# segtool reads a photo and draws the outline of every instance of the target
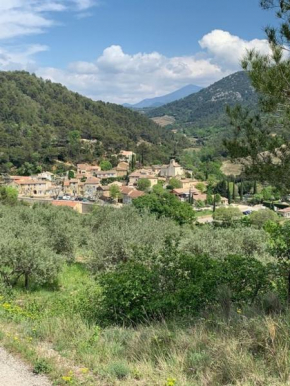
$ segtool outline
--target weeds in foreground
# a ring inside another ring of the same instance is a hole
[[[231,385],[284,386],[290,384],[290,313],[265,315],[253,309],[245,309],[225,304],[219,311],[213,310],[202,318],[184,322],[180,321],[163,322],[138,326],[134,328],[116,326],[101,328],[87,319],[83,314],[81,304],[84,290],[90,283],[90,279],[85,271],[79,266],[70,266],[64,271],[58,291],[36,291],[29,294],[19,291],[9,303],[16,313],[8,312],[4,307],[0,307],[1,338],[8,348],[21,354],[31,363],[36,373],[48,373],[57,385],[72,385],[177,386],[208,386]],[[51,357],[51,351],[57,354]],[[39,346],[43,349],[40,355]]]

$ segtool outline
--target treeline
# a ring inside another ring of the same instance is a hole
[[[170,217],[156,216],[156,206],[162,205],[162,200],[146,206],[142,199],[137,209],[129,206],[119,210],[98,207],[91,215],[82,216],[67,208],[54,208],[49,205],[36,205],[32,207],[21,205],[0,205],[0,276],[3,293],[8,292],[16,286],[22,285],[29,289],[45,285],[56,289],[59,275],[65,265],[74,263],[80,255],[95,281],[95,288],[87,295],[91,300],[84,312],[89,316],[91,322],[102,324],[121,323],[129,324],[164,318],[196,316],[212,307],[220,307],[220,296],[231,306],[242,308],[252,306],[281,311],[286,304],[288,289],[287,279],[288,267],[284,264],[289,248],[289,224],[280,225],[277,219],[267,215],[255,217],[249,222],[229,220],[222,212],[217,225],[198,227],[192,222],[184,223]],[[165,207],[171,204],[164,202]]]

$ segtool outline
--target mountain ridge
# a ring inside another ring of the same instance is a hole
[[[34,171],[43,167],[50,168],[56,161],[83,162],[89,162],[117,152],[122,149],[138,150],[138,143],[146,147],[146,151],[143,155],[145,161],[167,161],[174,147],[173,140],[167,130],[160,127],[145,116],[119,105],[99,101],[97,102],[73,92],[60,84],[54,83],[23,71],[9,72],[0,72],[0,171],[6,172],[13,168],[19,169],[27,162]],[[81,139],[86,139],[90,141],[87,145],[81,144]]]
[[[256,108],[258,101],[258,95],[254,90],[247,75],[244,71],[239,71],[222,79],[194,94],[192,94],[182,99],[149,111],[147,115],[152,118],[159,117],[166,115],[171,116],[175,118],[175,124],[197,127],[201,127],[218,126],[223,127],[228,126],[228,119],[225,110],[226,105],[232,106],[240,103],[243,107]]]
[[[123,104],[124,107],[132,108],[134,109],[153,108],[162,106],[166,104],[183,98],[189,95],[197,92],[201,90],[202,88],[198,86],[190,84],[189,84],[171,93],[161,96],[152,98],[148,98],[141,101],[135,104]]]

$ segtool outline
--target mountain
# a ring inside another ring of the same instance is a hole
[[[91,162],[103,156],[112,154],[124,147],[138,152],[137,144],[142,143],[142,153],[145,161],[165,162],[173,151],[174,145],[172,137],[168,131],[157,125],[145,116],[116,104],[93,101],[69,90],[63,86],[37,77],[26,72],[15,71],[17,72],[0,72],[0,168],[1,172],[22,168],[24,164],[32,170],[51,167],[60,161],[64,163]],[[28,173],[22,169],[22,173]]]
[[[136,109],[151,108],[158,107],[177,100],[185,97],[189,95],[197,92],[201,90],[202,88],[198,86],[192,85],[188,85],[184,87],[177,90],[176,91],[166,95],[158,97],[147,99],[145,99],[138,103],[133,105],[127,104],[125,104],[122,106]]]
[[[253,109],[257,108],[258,96],[254,90],[246,73],[241,71],[224,78],[210,86],[201,90],[197,93],[189,95],[185,98],[149,111],[147,115],[151,117],[161,117],[165,115],[175,117],[175,124],[185,127],[191,126],[192,127],[224,127],[228,125],[228,119],[225,112],[225,106],[228,105],[232,106],[238,104]]]

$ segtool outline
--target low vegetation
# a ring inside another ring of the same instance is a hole
[[[67,208],[54,208],[48,205],[27,206],[1,204],[0,209],[1,257],[1,278],[0,325],[2,344],[13,351],[19,352],[31,362],[36,373],[46,373],[59,385],[156,385],[161,386],[273,384],[284,385],[289,381],[288,340],[290,321],[287,304],[288,225],[269,221],[261,227],[240,220],[227,226],[215,225],[197,226],[179,222],[140,208],[128,207],[122,209],[98,208],[90,215],[82,216]]]

